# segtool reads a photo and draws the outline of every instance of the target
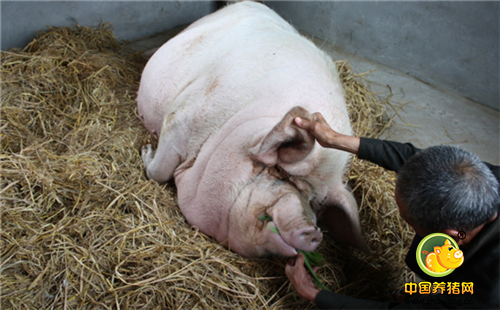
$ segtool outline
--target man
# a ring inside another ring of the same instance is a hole
[[[296,118],[295,122],[298,126],[307,130],[313,135],[321,146],[338,149],[355,154],[361,159],[367,160],[398,173],[395,192],[396,201],[401,215],[414,229],[416,234],[407,256],[406,263],[412,271],[428,282],[473,282],[473,294],[467,293],[459,295],[451,294],[421,295],[415,294],[402,302],[380,302],[349,297],[328,291],[316,289],[304,266],[304,258],[300,253],[296,259],[288,262],[285,270],[288,278],[300,296],[315,303],[320,309],[358,308],[500,308],[499,293],[500,222],[498,218],[499,204],[499,167],[482,162],[474,155],[458,148],[447,146],[440,146],[419,150],[412,145],[374,139],[360,138],[343,135],[332,130],[320,113],[314,113],[311,120]],[[461,266],[445,277],[433,278],[421,271],[415,259],[417,245],[425,236],[437,232],[444,233],[454,238],[463,252],[465,260]]]

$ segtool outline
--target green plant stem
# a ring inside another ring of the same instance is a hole
[[[323,290],[326,290],[331,291],[325,286],[324,286],[317,276],[312,267],[310,262],[309,261],[310,259],[308,253],[312,253],[310,252],[306,252],[301,250],[297,250],[297,252],[302,253],[304,256],[305,260],[305,264],[312,276],[313,280],[317,287]]]

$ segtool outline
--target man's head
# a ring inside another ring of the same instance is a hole
[[[469,232],[490,220],[498,212],[499,198],[499,186],[498,182],[487,166],[483,163],[473,154],[455,147],[445,146],[435,146],[424,150],[411,157],[399,171],[396,186],[396,198],[403,217],[415,228],[428,233],[442,231],[449,229],[461,230]]]

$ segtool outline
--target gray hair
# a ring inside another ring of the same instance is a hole
[[[489,220],[498,210],[499,202],[499,185],[498,181],[490,170],[478,157],[471,153],[456,147],[446,146],[434,146],[421,151],[412,156],[403,166],[398,173],[396,187],[399,196],[405,204],[407,216],[416,225],[423,229],[435,232],[445,229],[454,229],[466,231],[470,231]]]

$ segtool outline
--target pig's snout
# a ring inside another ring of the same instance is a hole
[[[305,251],[311,251],[315,250],[322,240],[323,236],[319,228],[315,226],[313,227],[309,226],[298,230],[292,233],[292,238],[291,242],[295,248]]]
[[[464,253],[460,250],[458,250],[453,254],[454,258],[458,259],[462,258],[463,254]]]

